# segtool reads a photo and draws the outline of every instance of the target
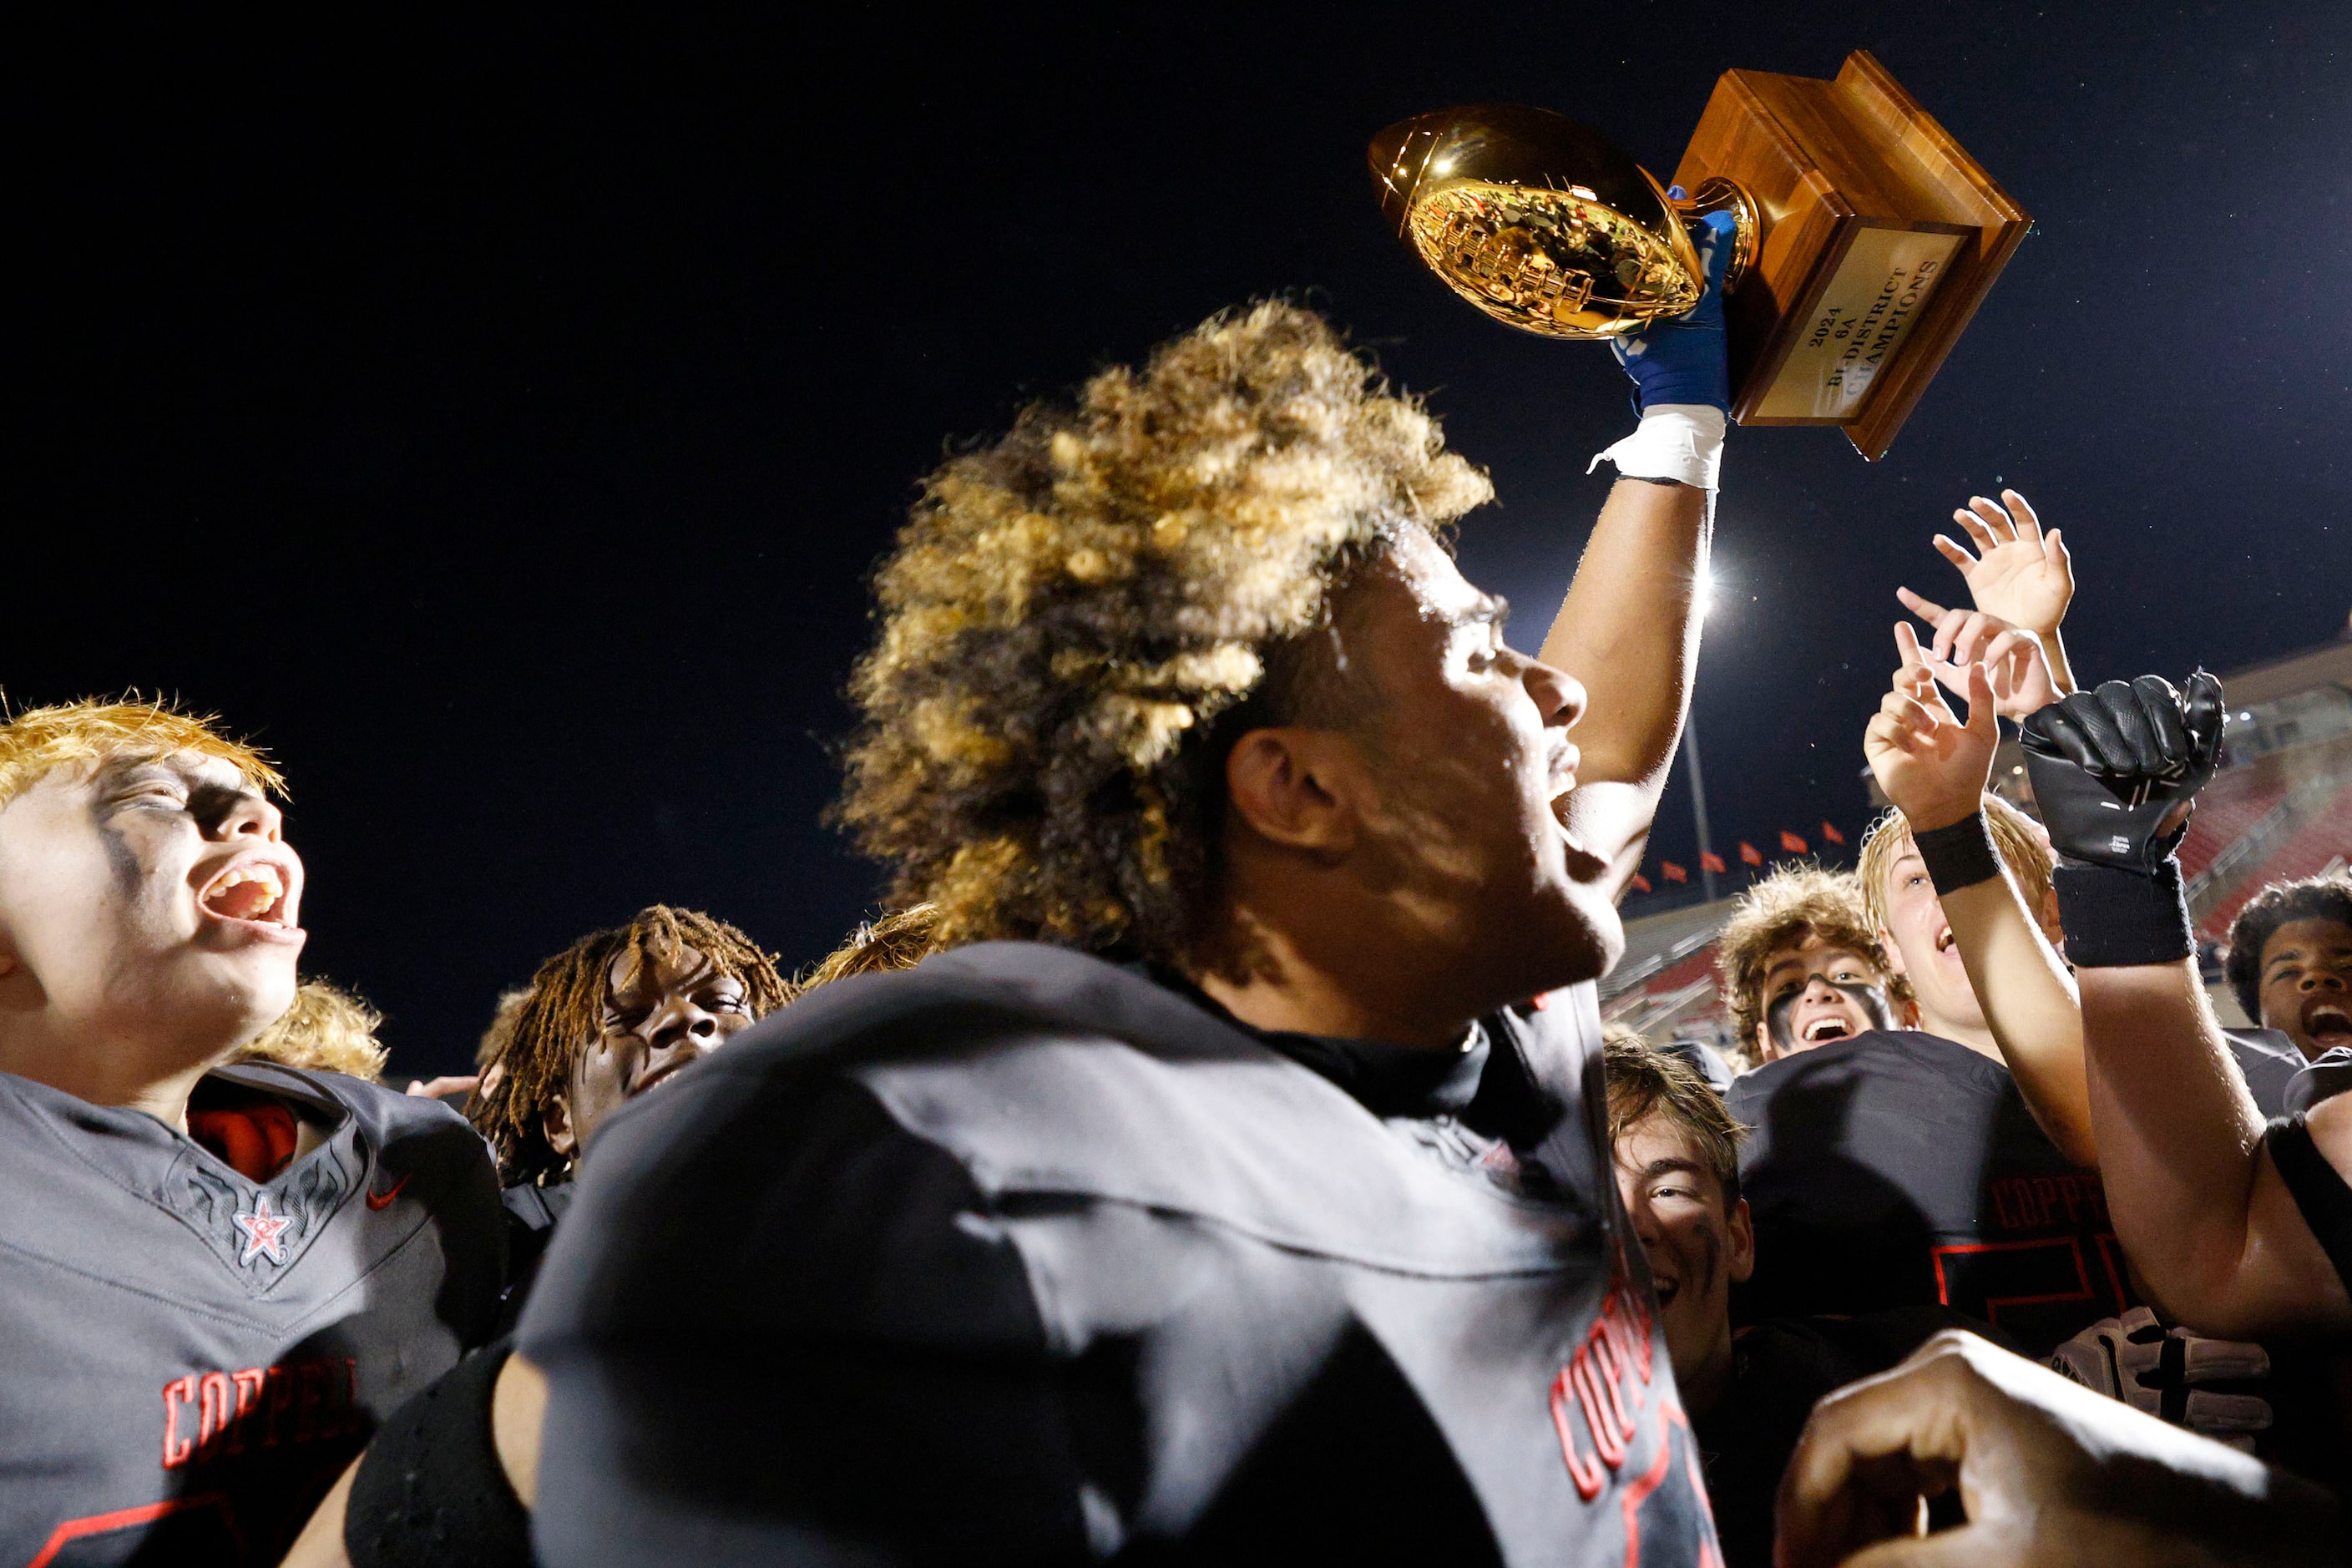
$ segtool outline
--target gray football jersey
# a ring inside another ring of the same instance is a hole
[[[480,1138],[447,1108],[346,1077],[252,1063],[218,1070],[219,1085],[277,1096],[328,1132],[321,1144],[257,1185],[186,1136],[140,1111],[95,1106],[37,1082],[0,1073],[0,1560],[47,1567],[129,1562],[274,1563],[384,1413],[446,1371],[487,1331],[496,1309],[505,1247],[495,1173]]]

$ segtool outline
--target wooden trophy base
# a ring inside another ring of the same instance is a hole
[[[1836,425],[1867,460],[1881,458],[2028,228],[2031,219],[1866,51],[1854,52],[1833,81],[1734,69],[1720,78],[1673,182],[1691,192],[1715,175],[1736,180],[1756,203],[1763,231],[1754,265],[1727,298],[1734,419],[1741,425]]]

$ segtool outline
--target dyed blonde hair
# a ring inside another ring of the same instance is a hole
[[[1281,302],[1217,315],[1155,353],[1141,371],[1113,367],[1087,381],[1072,406],[1033,405],[997,443],[953,458],[933,473],[877,580],[881,631],[849,687],[862,721],[846,754],[846,788],[837,814],[868,854],[893,867],[890,904],[932,903],[942,946],[991,938],[1049,939],[1091,951],[1175,959],[1200,945],[1217,889],[1213,844],[1224,794],[1211,724],[1257,689],[1281,647],[1317,626],[1344,575],[1402,528],[1443,529],[1492,493],[1486,477],[1444,447],[1437,423],[1413,400],[1392,394],[1319,316]]]
[[[150,760],[185,752],[226,761],[258,792],[285,797],[284,779],[257,749],[218,733],[216,717],[189,715],[165,701],[143,700],[132,693],[119,700],[84,700],[27,710],[0,724],[0,807],[21,796],[48,773],[62,766],[91,766],[117,759]]]
[[[1988,792],[1981,799],[1994,847],[2022,898],[2028,912],[2038,922],[2043,922],[2052,903],[2053,855],[2040,826],[2010,802]],[[1891,931],[1887,883],[1895,861],[1914,845],[1910,827],[1899,809],[1888,809],[1871,826],[1859,850],[1855,874],[1874,930]]]
[[[374,1037],[383,1016],[361,998],[329,983],[316,980],[300,984],[290,1009],[237,1052],[237,1059],[263,1059],[290,1068],[337,1072],[373,1081],[380,1079],[387,1061],[387,1052]]]
[[[843,944],[793,982],[796,997],[824,984],[856,974],[898,971],[912,968],[939,949],[937,907],[927,903],[882,916],[877,921],[860,925]]]
[[[1762,989],[1772,957],[1818,938],[1826,945],[1853,952],[1876,966],[1886,984],[1890,1001],[1901,1005],[1911,1000],[1907,981],[1891,971],[1874,916],[1855,874],[1825,870],[1815,864],[1783,865],[1745,890],[1718,938],[1717,959],[1721,988],[1733,1029],[1744,1054],[1753,1055],[1758,1028],[1768,1010]]]

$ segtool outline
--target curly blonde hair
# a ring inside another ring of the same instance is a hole
[[[1870,907],[1854,874],[1826,870],[1814,864],[1782,865],[1745,890],[1718,938],[1717,961],[1721,987],[1732,1029],[1744,1052],[1753,1055],[1757,1033],[1768,1007],[1762,989],[1772,957],[1818,938],[1826,945],[1857,953],[1877,967],[1885,980],[1889,997],[1899,1008],[1912,999],[1907,981],[1891,971]]]
[[[373,1081],[382,1078],[388,1054],[375,1037],[383,1016],[361,998],[329,983],[316,980],[301,983],[289,1010],[237,1051],[236,1060],[260,1059],[296,1068],[331,1071]]]
[[[934,903],[940,945],[1001,937],[1049,940],[1096,952],[1177,959],[1202,944],[1216,883],[1213,844],[1223,801],[1216,721],[1266,686],[1270,663],[1327,616],[1336,585],[1401,529],[1443,530],[1493,492],[1485,476],[1444,447],[1438,424],[1412,398],[1393,394],[1318,315],[1283,302],[1220,314],[1158,350],[1140,371],[1113,367],[1087,381],[1072,406],[1032,405],[996,444],[953,458],[933,473],[877,580],[881,631],[850,683],[862,721],[846,755],[847,785],[837,814],[868,854],[892,866],[891,904]]]

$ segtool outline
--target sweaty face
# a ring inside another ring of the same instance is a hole
[[[1984,1016],[1947,919],[1918,853],[1907,846],[1887,871],[1886,900],[1892,966],[1909,978],[1925,1026],[1932,1029],[1937,1019],[1973,1030],[1984,1027]]]
[[[205,1062],[226,1053],[286,1011],[294,999],[297,959],[306,936],[299,923],[303,879],[301,861],[281,837],[282,816],[225,761],[184,755],[54,769],[0,814],[0,984],[32,986],[40,1005],[5,1021],[8,1035],[53,1049],[130,1047],[157,1065]]]
[[[632,953],[619,956],[609,973],[603,1030],[575,1058],[569,1090],[550,1118],[549,1139],[559,1153],[568,1156],[585,1145],[605,1116],[627,1100],[660,1086],[717,1048],[729,1037],[753,1021],[742,982],[719,972],[704,953],[684,946],[656,963],[640,963]]]
[[[1369,665],[1380,708],[1371,724],[1381,801],[1366,831],[1391,866],[1392,896],[1418,941],[1451,956],[1494,1003],[1600,974],[1622,947],[1622,931],[1603,885],[1607,864],[1572,840],[1561,822],[1579,758],[1569,734],[1585,707],[1585,694],[1575,679],[1509,648],[1503,640],[1504,602],[1474,588],[1433,542],[1409,530],[1391,558],[1350,589],[1349,641]]]
[[[2352,926],[2327,919],[2311,919],[2282,924],[2263,945],[2260,973],[2261,1024],[2285,1032],[2307,1058],[2337,1047],[2352,1047]]]
[[[1746,1200],[1727,1210],[1724,1192],[1694,1136],[1666,1115],[1655,1112],[1622,1131],[1615,1142],[1616,1173],[1622,1199],[1656,1283],[1662,1321],[1678,1383],[1695,1404],[1713,1396],[1727,1370],[1731,1342],[1727,1294],[1732,1281],[1748,1279],[1754,1266],[1753,1237]]]
[[[1892,1026],[1885,973],[1865,957],[1812,937],[1798,947],[1781,950],[1768,960],[1761,983],[1766,1013],[1759,1025],[1759,1047],[1766,1061],[1870,1031]]]

